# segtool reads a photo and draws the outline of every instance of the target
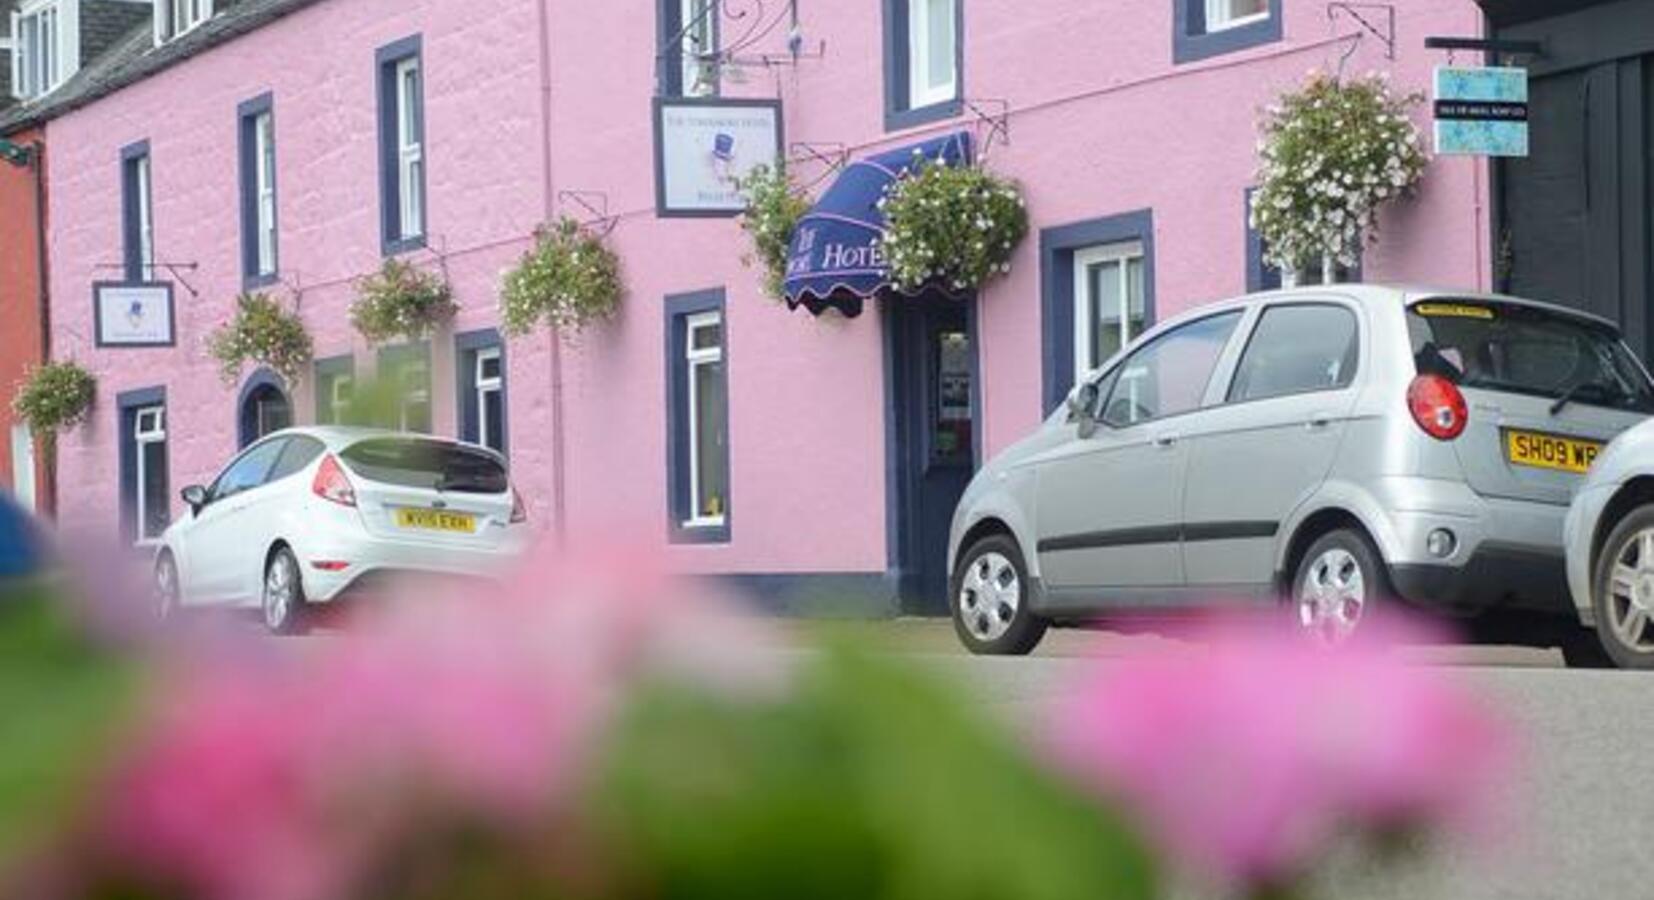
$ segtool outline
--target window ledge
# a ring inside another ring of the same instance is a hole
[[[958,97],[916,108],[901,110],[887,110],[885,116],[885,130],[890,133],[958,117],[963,113],[963,100]]]
[[[1277,4],[1267,13],[1231,22],[1220,28],[1194,34],[1189,0],[1173,0],[1175,7],[1173,45],[1173,62],[1182,65],[1279,41],[1283,38],[1282,18]]]
[[[279,273],[272,273],[243,276],[243,291],[251,291],[274,286],[280,282]]]
[[[387,257],[395,257],[416,250],[426,248],[427,240],[425,235],[418,236],[384,241],[382,245],[382,256]]]
[[[726,544],[730,542],[730,531],[727,519],[714,521],[680,523],[673,528],[670,537],[670,543],[681,545]]]

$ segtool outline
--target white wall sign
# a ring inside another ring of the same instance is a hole
[[[775,166],[782,154],[781,104],[779,100],[703,98],[655,98],[655,165],[657,212],[660,216],[733,216],[743,211],[746,205],[735,183],[758,165]]]
[[[129,283],[102,282],[94,284],[94,312],[95,344],[99,347],[169,347],[175,345],[174,310],[172,285],[168,283]]]

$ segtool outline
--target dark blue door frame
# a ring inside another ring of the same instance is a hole
[[[939,294],[882,299],[885,373],[887,578],[904,614],[942,615],[947,613],[946,535],[957,503],[982,459],[981,383],[976,297],[955,301]],[[962,330],[967,337],[969,360],[970,446],[949,454],[940,445],[937,426],[940,399],[939,338],[945,332]]]

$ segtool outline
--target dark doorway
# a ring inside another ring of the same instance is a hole
[[[887,432],[890,563],[896,577],[903,612],[922,614],[947,613],[947,539],[953,513],[977,466],[980,416],[974,300],[962,301],[929,294],[915,298],[894,298],[883,301],[886,331]]]
[[[293,422],[291,405],[286,395],[273,380],[260,380],[255,377],[244,390],[238,415],[238,429],[239,447],[245,448],[268,435],[290,427]]]

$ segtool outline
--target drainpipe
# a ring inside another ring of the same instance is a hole
[[[563,546],[566,540],[566,516],[565,493],[566,479],[565,450],[566,444],[563,397],[563,371],[561,334],[556,328],[550,331],[550,344],[554,536],[558,547]],[[555,193],[553,187],[553,160],[551,115],[552,93],[549,0],[537,0],[539,40],[540,97],[543,202],[542,222],[550,224],[555,214]]]
[[[40,332],[40,361],[43,365],[51,361],[51,322],[46,197],[44,166],[45,144],[37,139],[32,144],[30,167],[33,173],[34,187],[35,238],[37,251],[38,313]],[[39,456],[43,464],[45,479],[37,478],[37,486],[43,487],[40,506],[44,512],[56,514],[56,486],[55,441],[41,441],[36,437],[37,447],[44,450]]]

